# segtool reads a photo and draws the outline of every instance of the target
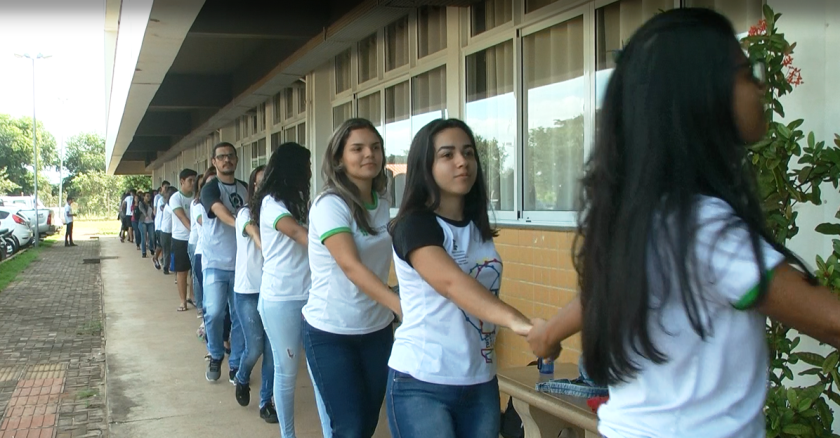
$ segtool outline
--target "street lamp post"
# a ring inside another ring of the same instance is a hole
[[[46,59],[50,57],[50,55],[44,55],[40,53],[33,55],[28,53],[22,55],[18,54],[14,55],[19,58],[26,58],[31,60],[32,64],[32,76],[33,108],[33,114],[32,131],[34,154],[34,205],[35,219],[35,231],[34,246],[38,247],[40,238],[39,225],[38,198],[38,155],[37,134],[35,91],[35,59]]]

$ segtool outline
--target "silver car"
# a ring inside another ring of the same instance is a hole
[[[33,239],[33,233],[30,221],[21,214],[21,208],[13,207],[0,207],[0,229],[11,229],[13,237],[18,248],[24,247],[30,244]]]

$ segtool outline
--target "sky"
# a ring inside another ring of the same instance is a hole
[[[32,116],[32,61],[14,57],[24,53],[51,55],[48,59],[35,60],[36,106],[36,117],[59,142],[81,132],[94,132],[105,136],[104,28],[104,0],[0,0],[0,112],[14,116]]]

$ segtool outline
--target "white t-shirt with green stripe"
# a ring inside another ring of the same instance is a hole
[[[390,218],[388,201],[375,195],[375,205],[368,207],[371,226],[378,234],[370,235],[359,228],[352,216],[350,209],[340,197],[332,194],[323,194],[316,200],[310,210],[308,235],[309,243],[309,260],[312,282],[309,299],[302,312],[307,322],[317,329],[336,334],[355,335],[372,333],[388,326],[393,321],[394,315],[389,309],[370,298],[348,279],[323,243],[327,239],[339,233],[351,233],[362,263],[384,282],[387,282],[392,258],[392,243],[387,227]]]
[[[607,437],[644,438],[680,437],[685,438],[763,438],[765,434],[764,406],[768,379],[768,354],[765,336],[765,316],[753,309],[758,298],[759,269],[746,224],[735,216],[730,206],[720,199],[700,196],[696,208],[695,268],[700,284],[699,297],[704,303],[700,310],[702,321],[712,330],[705,340],[694,331],[683,306],[679,281],[668,273],[673,262],[663,254],[661,263],[651,255],[648,259],[648,275],[651,299],[648,326],[652,342],[668,359],[659,365],[639,356],[630,356],[640,369],[639,373],[627,382],[610,386],[610,400],[598,410],[600,434]],[[784,257],[766,242],[761,241],[763,267],[769,273],[783,261]],[[670,297],[664,304],[660,296],[662,271],[670,283]],[[661,237],[668,231],[657,227]]]
[[[282,201],[278,201],[270,196],[265,196],[262,201],[259,226],[262,245],[262,255],[264,259],[260,292],[261,298],[270,301],[290,301],[307,300],[311,283],[311,277],[307,249],[276,229],[276,223],[284,217],[293,217]]]
[[[236,242],[236,265],[234,277],[234,292],[242,294],[256,294],[260,292],[261,275],[263,264],[263,257],[261,252],[252,238],[246,233],[245,228],[251,221],[249,208],[245,206],[238,211],[235,220]]]

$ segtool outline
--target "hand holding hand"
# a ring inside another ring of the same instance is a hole
[[[531,332],[532,328],[532,324],[528,321],[524,319],[515,319],[511,325],[510,329],[520,336],[527,336]]]
[[[553,360],[559,357],[562,347],[560,343],[557,343],[553,345],[548,341],[546,332],[547,322],[540,318],[534,318],[531,321],[533,327],[527,336],[527,340],[532,350],[536,356]]]

